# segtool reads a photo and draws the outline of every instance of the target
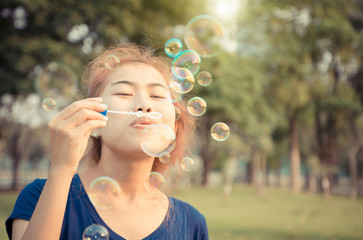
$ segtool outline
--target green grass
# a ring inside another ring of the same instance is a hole
[[[198,188],[176,191],[173,195],[178,198],[189,202],[205,215],[209,230],[210,239],[215,240],[266,240],[344,240],[363,239],[363,199],[353,201],[346,197],[333,196],[327,199],[319,195],[302,194],[294,195],[288,191],[273,189],[266,189],[262,194],[258,194],[255,189],[248,186],[234,185],[229,201],[222,201],[222,188]],[[17,193],[0,193],[0,239],[7,239],[4,224],[12,209]]]
[[[173,195],[192,204],[206,216],[209,231],[210,239],[215,240],[229,239],[250,240],[308,240],[306,239],[336,240],[363,239],[363,200],[353,201],[349,198],[333,196],[326,200],[322,196],[305,194],[295,195],[288,191],[271,189],[267,189],[261,194],[257,194],[257,191],[253,188],[245,186],[234,186],[229,201],[223,202],[221,197],[222,189],[217,188],[209,189],[196,189],[185,191],[178,191]]]
[[[0,239],[3,240],[8,239],[5,228],[5,222],[7,218],[11,213],[15,203],[16,197],[17,199],[18,192],[0,192]]]

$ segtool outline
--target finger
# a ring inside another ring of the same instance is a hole
[[[105,104],[101,104],[102,100],[101,98],[87,98],[89,99],[84,99],[73,103],[59,113],[55,118],[56,122],[58,120],[64,120],[68,118],[81,109],[85,108],[99,112],[101,112],[107,109],[107,107]]]
[[[96,120],[107,121],[108,119],[109,118],[105,116],[100,113],[93,110],[89,110],[89,109],[84,108],[75,113],[67,119],[63,121],[62,126],[63,127],[67,129],[72,128],[73,128],[88,120]]]
[[[86,136],[90,135],[91,131],[98,128],[102,128],[106,126],[107,122],[106,121],[98,120],[87,120],[87,121],[79,125],[75,128],[73,129],[78,132],[80,133],[78,134],[85,134]]]

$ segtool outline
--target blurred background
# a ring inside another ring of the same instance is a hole
[[[220,43],[221,50],[216,56],[202,58],[201,70],[209,71],[214,79],[209,87],[196,86],[184,99],[199,95],[207,101],[207,112],[198,118],[197,139],[192,157],[196,164],[192,172],[187,172],[172,190],[172,194],[194,205],[206,216],[211,239],[363,239],[363,117],[362,113],[363,93],[363,0],[260,0],[256,1],[240,0],[168,0],[78,1],[74,0],[48,1],[3,0],[0,4],[0,219],[3,223],[11,212],[17,195],[24,186],[36,178],[46,178],[49,165],[49,141],[47,122],[60,110],[73,101],[83,98],[80,81],[84,66],[107,47],[120,43],[133,42],[155,48],[162,56],[166,40],[177,38],[184,42],[185,29],[190,20],[201,14],[211,15],[224,26],[225,33]],[[225,122],[230,128],[230,137],[221,143],[211,139],[210,130],[214,122]],[[41,103],[46,96],[57,99],[56,109],[47,113]],[[51,76],[51,83],[58,91],[44,84],[46,76]],[[0,224],[0,239],[6,239],[4,224]]]

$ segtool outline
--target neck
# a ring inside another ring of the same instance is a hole
[[[116,153],[107,148],[103,147],[101,157],[99,163],[94,167],[85,171],[88,174],[84,174],[85,184],[89,184],[98,177],[103,176],[107,176],[112,178],[118,182],[122,190],[124,196],[127,197],[130,201],[138,198],[141,196],[146,194],[145,182],[148,178],[152,168],[154,157],[148,156],[144,154],[142,155],[136,155],[128,154]]]

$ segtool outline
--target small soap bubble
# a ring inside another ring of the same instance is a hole
[[[159,157],[159,161],[164,164],[165,164],[169,163],[171,158],[170,154],[166,154],[165,156]]]
[[[56,105],[56,101],[54,99],[50,98],[47,98],[43,100],[42,105],[45,111],[51,111],[55,109]]]
[[[145,186],[149,191],[158,190],[162,190],[164,186],[165,182],[165,177],[164,179],[163,175],[158,172],[151,172],[149,176],[148,178],[147,176],[147,182],[146,180]]]
[[[78,83],[77,78],[73,71],[67,65],[55,62],[51,62],[43,68],[38,68],[36,73],[35,86],[36,90],[41,96],[45,98],[50,97],[57,99],[57,104],[62,107],[67,105],[75,99],[73,98],[77,95],[78,89]]]
[[[87,188],[88,195],[91,201],[95,207],[102,209],[107,209],[112,208],[115,204],[117,200],[117,198],[121,192],[121,189],[117,181],[111,178],[106,176],[102,176],[93,180],[88,189]]]
[[[177,69],[183,68],[187,69],[194,75],[198,72],[201,63],[201,59],[197,52],[190,50],[185,50],[180,53],[176,56],[172,62],[172,70],[175,76],[179,78],[184,79],[183,73],[182,72],[178,72]]]
[[[175,105],[174,109],[175,107],[175,121],[179,120],[181,116],[181,110],[177,107]]]
[[[115,55],[110,55],[106,58],[105,63],[105,67],[110,70],[114,70],[118,67],[119,67],[120,62],[119,58]]]
[[[194,87],[195,81],[194,77],[188,69],[184,68],[179,68],[175,70],[178,75],[175,75],[173,73],[169,81],[170,87],[173,90],[178,93],[184,94],[190,92]],[[178,76],[182,76],[181,78]]]
[[[173,38],[168,40],[165,45],[165,52],[169,57],[173,58],[177,55],[182,51],[183,46],[182,42],[178,39]]]
[[[207,107],[205,100],[199,97],[194,97],[190,99],[187,104],[187,108],[190,114],[194,116],[199,116],[203,115],[206,111]]]
[[[109,233],[107,229],[103,226],[98,224],[95,224],[88,226],[83,233],[83,240],[108,240],[109,238]]]
[[[212,17],[208,15],[201,15],[194,18],[187,24],[186,31],[184,37],[185,42],[189,49],[193,50],[199,53],[200,57],[213,57],[221,51],[221,43],[225,33],[223,25],[219,21]]]
[[[181,168],[186,171],[190,171],[193,170],[195,164],[193,160],[194,159],[189,158],[191,157],[188,157],[184,158],[181,162]]]
[[[214,124],[211,129],[211,135],[214,140],[219,141],[224,141],[228,138],[230,134],[230,130],[227,124],[226,124],[222,122],[218,122]]]
[[[176,142],[176,136],[173,130],[169,126],[161,124],[154,124],[149,126],[143,130],[141,138],[140,145],[143,151],[147,154],[154,157],[162,157],[170,153],[174,149]]]
[[[202,86],[209,86],[211,84],[212,80],[212,75],[207,71],[204,71],[200,72],[197,76],[197,82]]]

